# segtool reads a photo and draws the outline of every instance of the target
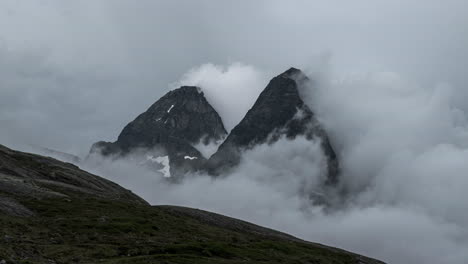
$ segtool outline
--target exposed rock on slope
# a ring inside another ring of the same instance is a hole
[[[322,148],[327,159],[328,170],[327,173],[327,179],[328,183],[333,183],[337,181],[338,163],[336,155],[329,141],[328,136],[315,117],[313,113],[300,97],[298,87],[309,79],[298,69],[292,68],[272,79],[243,119],[231,132],[215,154],[208,160],[208,168],[211,173],[218,174],[238,164],[240,160],[240,151],[251,148],[258,144],[267,143],[272,143],[281,136],[285,136],[291,139],[301,135],[311,139],[316,138],[321,140]]]
[[[182,173],[186,171],[199,169],[206,160],[194,146],[201,141],[207,143],[224,139],[227,133],[219,115],[207,101],[203,93],[198,87],[184,86],[166,94],[155,103],[145,112],[140,115],[123,129],[116,142],[112,143],[106,142],[98,142],[92,148],[91,152],[99,152],[105,155],[125,155],[134,150],[143,149],[147,150],[156,149],[163,152],[148,157],[148,161],[158,163],[157,159],[161,160],[167,156],[169,160],[170,173],[175,174]],[[162,166],[161,171],[167,171],[167,166]]]
[[[0,194],[3,193],[11,194],[17,197],[42,198],[47,198],[98,197],[103,199],[116,200],[123,200],[134,203],[142,204],[146,204],[146,202],[131,192],[112,182],[84,171],[71,164],[58,161],[54,159],[32,154],[15,151],[0,145]],[[12,197],[8,199],[4,198],[0,200],[0,210],[6,212],[17,214],[29,214],[28,210],[24,208]]]

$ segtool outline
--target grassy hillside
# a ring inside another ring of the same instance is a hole
[[[168,263],[301,263],[368,264],[380,262],[347,252],[317,244],[302,241],[289,235],[224,216],[194,209],[170,206],[151,206],[124,188],[96,176],[80,170],[75,166],[44,157],[14,151],[0,146],[0,263]]]
[[[35,215],[30,217],[19,217],[0,215],[0,239],[0,259],[5,259],[9,263],[338,263],[377,263],[346,252],[323,247],[277,236],[248,230],[244,232],[233,228],[216,226],[171,207],[154,207],[88,198],[82,199],[18,199],[22,204],[31,209]]]

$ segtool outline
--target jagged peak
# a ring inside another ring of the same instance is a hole
[[[180,93],[187,94],[198,94],[203,96],[204,94],[201,88],[197,86],[182,86],[169,92],[168,94],[182,94]]]
[[[150,112],[161,111],[160,107],[168,108],[165,110],[167,113],[171,112],[172,108],[176,106],[184,105],[188,102],[198,102],[196,104],[209,105],[209,103],[203,92],[201,88],[197,86],[180,86],[179,88],[169,91],[165,94],[151,106],[148,110]]]
[[[278,76],[278,77],[289,78],[287,79],[292,79],[297,82],[302,82],[310,79],[299,69],[292,67],[290,68]]]
[[[282,134],[291,139],[297,136],[304,136],[310,139],[317,137],[321,139],[323,151],[327,157],[327,162],[328,168],[327,175],[330,182],[335,182],[338,169],[338,164],[334,150],[332,148],[326,133],[315,118],[314,114],[301,98],[299,91],[299,87],[308,79],[302,71],[296,68],[291,68],[275,77],[271,80],[259,96],[254,104],[241,121],[231,132],[215,154],[209,158],[207,167],[209,172],[215,175],[219,174],[223,170],[231,168],[235,166],[240,162],[241,156],[240,150],[247,149],[266,142],[270,143],[278,139]],[[298,109],[302,110],[298,115]]]
[[[290,68],[281,74],[281,75],[285,75],[288,76],[302,73],[303,72],[299,69],[292,67]]]

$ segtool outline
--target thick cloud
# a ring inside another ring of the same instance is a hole
[[[179,185],[167,184],[156,175],[127,161],[90,160],[82,166],[128,187],[155,204],[176,204],[204,208],[282,230],[306,239],[333,245],[377,257],[392,263],[464,263],[468,257],[468,213],[466,199],[468,147],[466,71],[468,64],[467,2],[463,0],[332,1],[196,1],[82,1],[74,3],[50,0],[22,3],[12,0],[0,2],[0,143],[24,148],[25,144],[36,144],[84,155],[94,141],[115,139],[121,128],[176,84],[196,84],[201,86],[230,129],[245,113],[269,79],[292,66],[305,69],[315,82],[301,92],[329,133],[342,165],[340,189],[350,194],[332,211],[311,205],[304,193],[316,191],[322,180],[319,173],[322,163],[315,144],[304,144],[303,139],[292,141],[282,140],[271,146],[260,146],[246,153],[239,169],[222,179],[215,180],[201,175],[190,177]],[[231,64],[238,61],[246,64]]]
[[[201,87],[208,100],[222,117],[226,130],[230,131],[234,126],[238,124],[247,112],[253,105],[256,99],[266,84],[266,77],[259,71],[253,67],[236,63],[229,66],[225,69],[221,66],[210,64],[206,64],[191,70],[183,76],[182,80],[178,82],[176,86],[189,85]]]
[[[189,176],[183,183],[176,185],[163,182],[160,177],[126,161],[113,162],[107,161],[100,165],[85,163],[85,167],[99,174],[104,175],[136,191],[151,202],[157,204],[176,204],[201,208],[237,217],[291,233],[305,239],[333,245],[376,257],[392,263],[464,263],[468,256],[465,249],[468,245],[468,208],[465,202],[465,188],[468,184],[464,171],[468,170],[466,163],[468,156],[468,130],[464,112],[455,106],[454,98],[456,89],[445,86],[422,86],[405,80],[399,74],[392,72],[379,72],[346,78],[332,71],[309,74],[315,80],[311,86],[302,87],[301,93],[323,123],[330,134],[340,157],[342,168],[340,188],[348,194],[345,199],[329,197],[334,203],[330,211],[311,204],[308,194],[321,194],[323,158],[317,142],[311,143],[300,137],[292,141],[283,139],[272,145],[262,145],[245,152],[240,166],[232,173],[216,180],[202,175]],[[213,81],[220,79],[216,72],[212,75]],[[243,81],[250,73],[245,72],[246,76],[237,76]],[[129,179],[128,175],[139,175]]]

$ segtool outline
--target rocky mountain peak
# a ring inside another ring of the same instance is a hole
[[[278,76],[281,76],[285,78],[294,78],[296,76],[300,76],[298,75],[305,77],[301,70],[293,67],[290,68]]]
[[[299,69],[291,68],[283,73],[273,78],[262,92],[253,106],[239,124],[234,128],[215,154],[209,159],[207,167],[211,173],[218,174],[222,171],[234,166],[240,161],[240,151],[251,148],[258,144],[267,143],[272,143],[282,136],[292,139],[301,135],[306,137],[311,140],[318,138],[321,140],[324,153],[328,160],[328,169],[327,176],[330,182],[336,181],[338,166],[336,155],[332,148],[327,135],[309,107],[305,104],[300,95],[299,88],[308,78]]]
[[[112,143],[106,142],[99,142],[93,145],[91,152],[98,152],[104,155],[125,155],[135,150],[149,150],[158,149],[157,156],[149,156],[148,161],[156,163],[159,159],[163,161],[160,166],[167,167],[160,169],[165,172],[165,176],[170,175],[167,168],[170,164],[170,170],[173,175],[176,169],[187,170],[198,169],[204,161],[204,157],[193,145],[201,142],[207,143],[224,139],[227,133],[220,117],[213,107],[209,104],[200,88],[193,86],[183,86],[166,94],[157,101],[124,128],[118,137],[117,141]]]
[[[323,152],[327,159],[328,170],[326,174],[329,182],[336,182],[338,167],[337,158],[326,133],[309,107],[305,104],[300,95],[299,88],[310,79],[300,70],[295,68],[291,68],[272,79],[261,93],[253,106],[237,126],[227,135],[220,116],[208,102],[200,88],[193,86],[183,86],[166,94],[153,104],[149,109],[127,125],[114,143],[98,142],[92,147],[92,152],[99,152],[105,155],[125,155],[133,150],[158,150],[146,154],[146,162],[154,165],[156,169],[168,177],[177,172],[181,175],[188,171],[201,170],[206,170],[215,175],[220,174],[237,165],[240,161],[242,151],[264,143],[272,143],[282,137],[293,139],[298,136],[303,136],[312,141],[317,139],[321,141]],[[217,142],[225,138],[226,139],[208,161],[194,146],[199,143]]]
[[[136,146],[148,148],[154,147],[156,144],[175,138],[194,145],[202,139],[207,141],[222,139],[227,133],[220,117],[211,105],[209,104],[200,88],[192,86],[183,86],[180,88],[169,92],[151,106],[146,112],[142,114],[124,128],[118,139],[119,144],[125,149],[130,149]]]

